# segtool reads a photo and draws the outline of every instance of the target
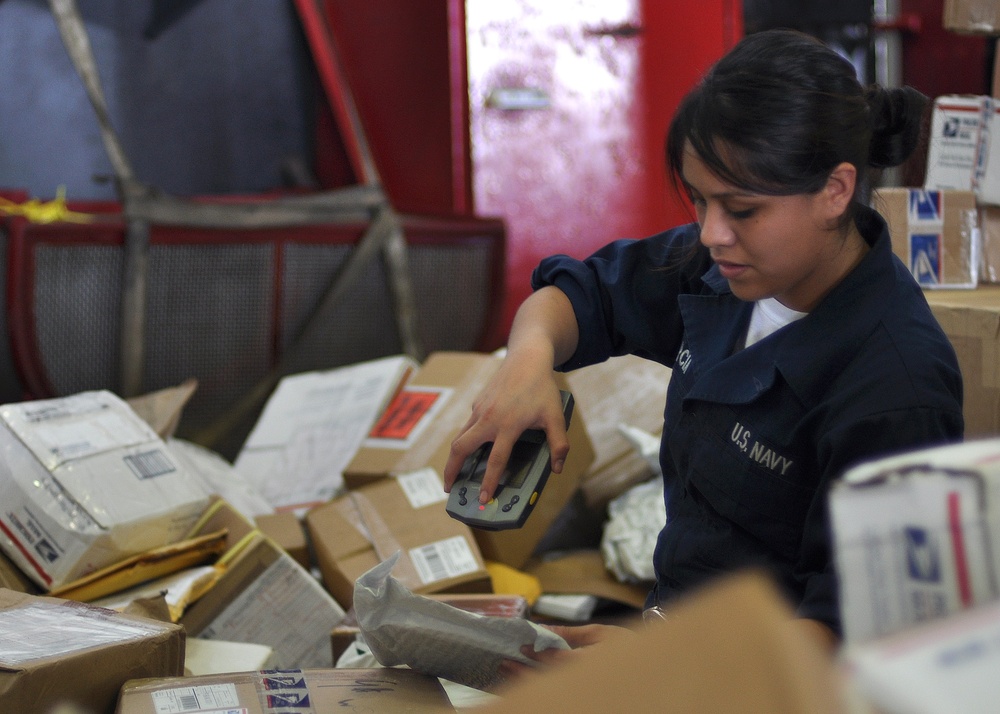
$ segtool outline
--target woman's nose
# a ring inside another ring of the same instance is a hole
[[[700,239],[701,243],[707,247],[730,245],[734,242],[735,236],[721,208],[713,206],[708,206],[703,210],[701,218]]]

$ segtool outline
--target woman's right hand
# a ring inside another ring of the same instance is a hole
[[[508,353],[497,372],[474,401],[471,416],[452,443],[450,454],[443,473],[445,492],[449,491],[466,459],[484,443],[493,442],[480,490],[480,503],[487,503],[493,495],[515,443],[526,429],[540,429],[545,432],[551,453],[552,473],[560,473],[569,448],[561,397],[552,367],[550,352],[533,355],[529,349],[515,353]]]
[[[465,460],[484,443],[493,442],[480,490],[480,503],[485,504],[492,498],[515,443],[526,429],[540,429],[545,431],[551,454],[552,473],[561,472],[569,447],[560,391],[555,379],[554,367],[567,361],[576,349],[579,333],[574,310],[567,296],[555,286],[546,286],[536,291],[522,303],[513,322],[508,341],[507,354],[499,369],[474,402],[470,418],[453,441],[443,475],[445,492],[449,492]]]

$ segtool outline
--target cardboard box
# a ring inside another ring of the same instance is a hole
[[[926,288],[974,288],[978,285],[980,236],[974,194],[970,191],[938,191],[902,188],[883,188],[874,193],[872,204],[885,218],[889,226],[893,250],[908,267],[919,284]]]
[[[912,627],[896,634],[870,642],[846,647],[841,654],[842,670],[857,698],[875,712],[920,712],[924,714],[995,712],[1000,695],[1000,604],[994,603],[939,620]]]
[[[53,712],[59,706],[74,706],[89,714],[110,714],[114,709],[120,690],[127,680],[136,678],[177,676],[183,673],[185,633],[179,626],[49,597],[37,597],[0,588],[0,707],[5,712]]]
[[[274,650],[276,667],[331,667],[328,634],[344,618],[344,611],[316,579],[283,550],[223,501],[217,501],[192,534],[215,532],[222,528],[228,529],[232,544],[217,565],[225,570],[215,585],[187,609],[180,621],[193,637],[234,642],[248,642],[270,646]]]
[[[490,617],[500,617],[525,618],[528,614],[528,602],[522,595],[492,594],[429,594],[424,597],[442,602],[469,612]],[[335,627],[331,633],[331,645],[335,664],[344,652],[354,643],[361,631],[356,618],[356,613],[352,607],[347,613],[343,621]]]
[[[633,486],[649,479],[653,474],[651,467],[622,434],[618,428],[620,424],[636,427],[654,435],[662,433],[665,397],[671,374],[671,369],[658,363],[627,354],[567,373],[566,380],[575,399],[576,406],[585,417],[586,430],[595,454],[594,460],[581,479],[580,488],[589,507],[601,508]]]
[[[298,374],[283,378],[269,399],[234,463],[235,468],[278,510],[303,510],[327,501],[344,490],[342,471],[390,400],[417,367],[417,363],[408,356],[392,356],[335,369]]]
[[[1000,135],[1000,107],[992,97],[984,95],[944,95],[936,98],[933,105],[924,188],[931,190],[974,191],[978,203],[990,205],[1000,204],[1000,179],[995,175],[1000,163],[1000,151],[991,150],[991,136]]]
[[[304,524],[295,513],[286,511],[272,514],[262,514],[255,517],[256,526],[291,556],[294,560],[307,569],[312,568],[312,560],[310,554],[310,549]]]
[[[156,714],[188,712],[267,714],[278,712],[403,712],[418,714],[454,711],[438,679],[403,669],[379,668],[375,669],[307,669],[296,671],[274,670],[155,680],[130,681],[123,689],[116,714]]]
[[[529,676],[500,692],[500,700],[476,708],[482,714],[510,714],[526,712],[572,714],[627,711],[631,713],[754,712],[773,714],[842,714],[846,711],[832,658],[793,624],[793,613],[770,581],[760,574],[746,572],[727,576],[670,606],[668,619],[654,622],[580,650],[575,657],[538,676]]]
[[[108,391],[95,391],[64,398],[4,405],[0,413],[0,548],[43,589],[52,589],[115,562],[182,538],[209,503],[209,493],[170,453],[161,438],[120,399]]]
[[[950,290],[930,291],[925,293],[933,313],[956,350],[963,377],[964,391],[963,407],[966,439],[1000,435],[1000,286],[979,286],[976,290]]]
[[[836,564],[839,577],[841,615],[846,642],[861,642],[896,632],[921,622],[936,619],[998,599],[1000,566],[1000,439],[986,439],[948,446],[924,449],[874,461],[851,468],[831,489],[830,506]]]
[[[579,550],[543,559],[529,564],[528,573],[538,578],[543,592],[547,594],[586,594],[613,601],[641,610],[644,606],[650,590],[650,584],[623,583],[619,581],[609,572],[599,551],[595,550]]]
[[[1000,207],[990,206],[980,206],[979,211],[979,220],[981,239],[981,247],[979,277],[979,284],[1000,284]]]
[[[977,172],[975,190],[980,205],[1000,205],[1000,148],[996,145],[1000,138],[1000,102],[992,98],[986,98],[989,103],[986,118],[985,138],[981,145],[982,154],[979,159],[979,166]]]
[[[943,27],[954,32],[993,35],[1000,34],[1000,5],[994,0],[945,0],[943,10]]]
[[[354,585],[357,578],[399,550],[402,554],[393,574],[414,593],[455,592],[491,592],[492,586],[481,553],[470,528],[449,516],[445,510],[445,496],[439,475],[429,468],[412,473],[384,479],[356,489],[306,513],[306,523],[325,586],[343,607],[348,610],[353,604]]]
[[[471,415],[472,403],[500,365],[502,359],[495,355],[467,352],[437,352],[430,355],[389,407],[344,471],[345,483],[353,488],[394,475],[411,473],[430,467],[440,476],[447,461],[452,441]],[[504,531],[472,531],[485,559],[520,568],[527,562],[535,548],[579,486],[580,479],[594,461],[594,451],[587,434],[586,417],[582,409],[574,409],[569,430],[571,448],[562,473],[550,477],[530,516],[522,528]],[[564,375],[558,375],[561,388],[569,389]]]
[[[933,190],[974,191],[976,184],[976,176],[985,135],[991,98],[974,95],[944,95],[936,98],[933,103],[928,151],[928,157],[924,187]]]

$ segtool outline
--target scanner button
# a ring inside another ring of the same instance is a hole
[[[501,510],[505,512],[509,512],[512,508],[512,503],[507,503],[509,504],[504,505]]]
[[[513,505],[519,502],[520,498],[518,497],[520,496],[515,494],[511,499],[509,503],[511,504],[509,505]]]
[[[467,505],[468,501],[466,498],[460,496],[459,501],[459,505],[463,506]]]
[[[537,492],[533,492],[531,496],[529,501],[529,505],[533,505],[536,501],[538,496],[538,492],[536,491]]]
[[[459,495],[460,497],[464,497],[466,495],[467,491],[467,487],[462,486],[459,491]]]

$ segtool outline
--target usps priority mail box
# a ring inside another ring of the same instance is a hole
[[[918,623],[937,619],[998,599],[997,577],[1000,564],[1000,438],[925,449],[866,463],[849,470],[831,490],[830,508],[840,592],[840,609],[846,643],[862,642],[899,631]]]
[[[0,548],[37,584],[48,591],[118,561],[183,538],[209,503],[209,494],[203,483],[178,462],[158,435],[121,399],[109,391],[92,391],[57,399],[31,401],[0,406]]]

